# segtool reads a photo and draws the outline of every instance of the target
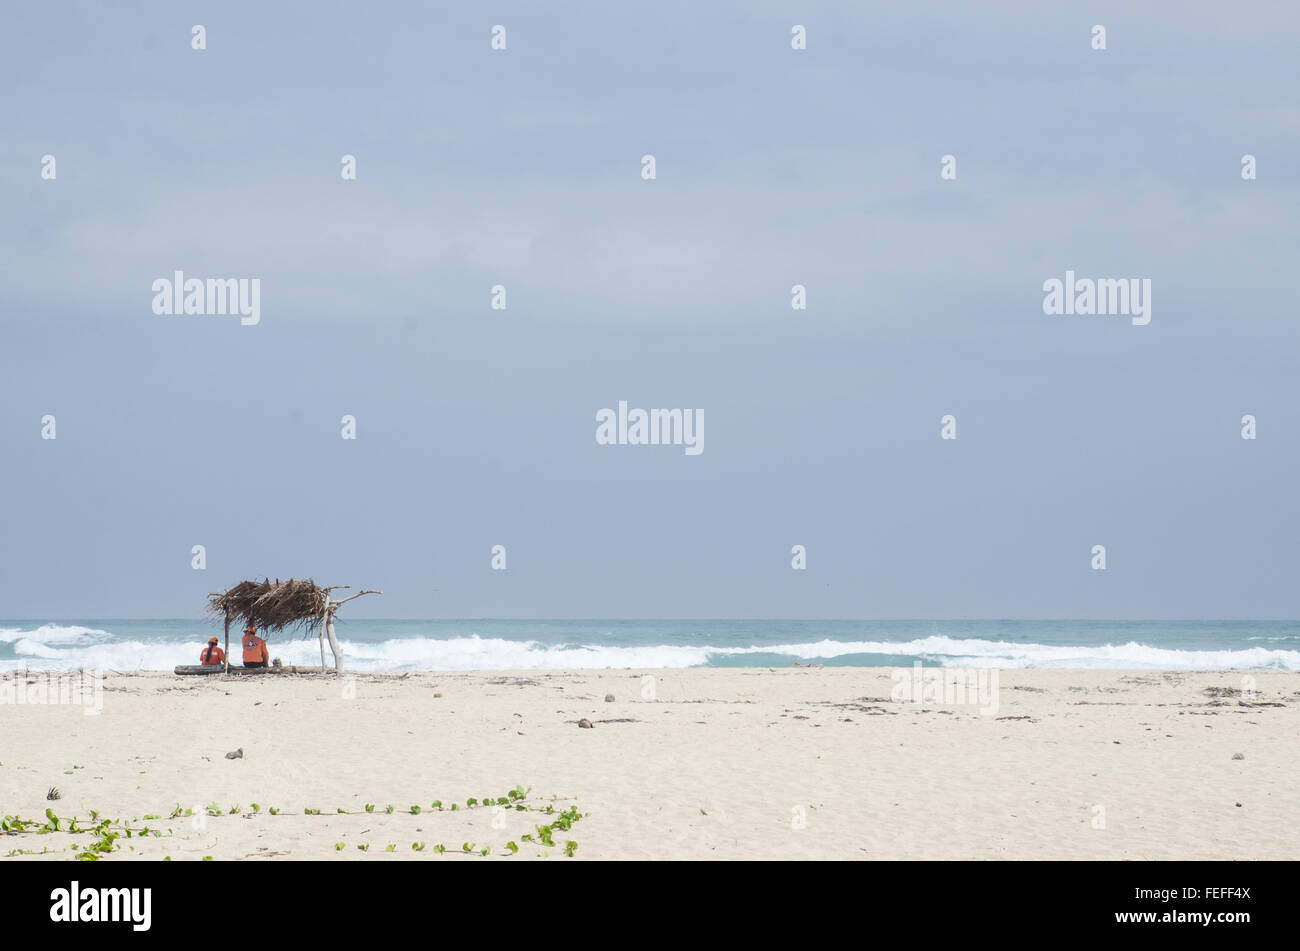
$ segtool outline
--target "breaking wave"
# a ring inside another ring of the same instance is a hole
[[[363,671],[402,670],[522,670],[787,665],[794,660],[853,666],[891,666],[918,661],[942,665],[1014,668],[1174,669],[1182,670],[1241,669],[1300,670],[1300,651],[1254,647],[1243,649],[1197,650],[1156,647],[1135,641],[1087,646],[1055,645],[937,636],[905,640],[848,641],[831,639],[738,647],[676,644],[624,645],[593,643],[558,644],[472,635],[439,638],[415,636],[372,641],[343,638],[342,643],[349,669]],[[206,635],[197,632],[190,640],[118,638],[106,630],[73,625],[46,624],[30,629],[0,628],[0,668],[156,670],[197,663]],[[321,663],[318,642],[313,638],[271,642],[272,653],[288,665],[315,665]]]

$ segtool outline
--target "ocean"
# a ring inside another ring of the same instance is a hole
[[[829,621],[801,620],[378,620],[341,618],[335,624],[350,671],[731,667],[787,667],[796,662],[841,666],[969,666],[1011,668],[1184,669],[1255,669],[1300,670],[1300,621],[1098,621],[980,620]],[[209,636],[222,636],[221,625],[199,620],[0,620],[0,668],[154,670],[195,663]],[[314,665],[321,661],[317,638],[271,633],[267,639],[272,655],[287,664]],[[232,630],[232,659],[238,660],[237,630]]]

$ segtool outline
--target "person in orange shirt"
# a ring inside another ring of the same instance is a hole
[[[256,635],[256,628],[250,623],[245,630],[242,644],[243,650],[243,667],[248,668],[266,668],[269,663],[269,656],[265,641]]]
[[[225,655],[223,650],[218,646],[218,638],[214,636],[209,639],[208,646],[201,651],[200,659],[203,666],[222,666],[225,661]]]

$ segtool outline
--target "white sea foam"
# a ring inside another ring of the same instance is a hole
[[[826,640],[810,643],[787,644],[759,647],[706,649],[712,654],[774,653],[812,659],[827,659],[856,654],[876,654],[918,656],[948,666],[983,666],[1039,668],[1160,669],[1217,669],[1234,667],[1300,669],[1300,651],[1272,650],[1257,648],[1238,650],[1184,650],[1155,647],[1131,641],[1121,645],[1064,646],[931,636],[907,641],[874,641],[852,642]]]
[[[370,644],[343,642],[345,653],[359,664],[376,669],[400,668],[462,670],[493,669],[595,669],[611,667],[676,668],[705,665],[709,661],[710,648],[675,645],[620,646],[606,645],[544,645],[537,642],[472,636],[437,640],[417,638],[399,639]]]
[[[628,668],[683,668],[720,662],[767,664],[772,657],[827,661],[857,655],[863,664],[896,664],[899,658],[918,657],[951,667],[1144,669],[1300,669],[1300,652],[1256,647],[1239,650],[1184,650],[1154,647],[1136,642],[1090,646],[1061,646],[939,636],[897,641],[819,641],[738,647],[668,645],[618,646],[605,644],[559,645],[472,635],[440,639],[411,637],[374,642],[343,639],[347,668],[358,671],[403,670],[526,670]],[[196,664],[205,639],[201,634],[188,641],[114,641],[111,634],[97,629],[47,625],[32,630],[0,629],[0,642],[7,640],[15,657],[0,659],[0,669],[26,666],[35,669],[167,669],[182,664]],[[290,665],[320,664],[319,642],[311,639],[271,640],[271,653]],[[238,662],[238,645],[232,647],[233,661]],[[326,664],[334,662],[327,650]]]
[[[30,630],[18,628],[0,628],[0,642],[16,642],[22,640],[30,640],[48,645],[59,644],[74,644],[89,643],[112,638],[110,632],[98,629],[72,625],[61,625],[48,623]]]

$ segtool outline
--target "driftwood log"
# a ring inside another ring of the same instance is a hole
[[[300,666],[289,666],[258,668],[232,667],[225,669],[220,665],[178,665],[173,671],[179,675],[211,675],[216,674],[229,675],[304,674],[320,674],[327,671],[322,667]]]

